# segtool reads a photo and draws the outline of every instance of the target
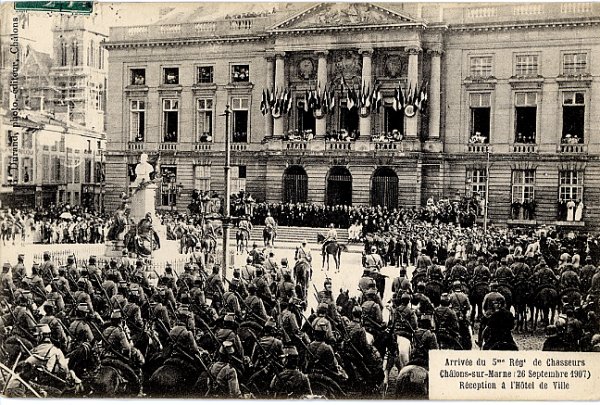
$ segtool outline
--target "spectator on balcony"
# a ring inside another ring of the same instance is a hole
[[[575,209],[576,205],[574,201],[571,199],[567,202],[566,206],[567,210],[567,221],[571,222],[574,221]]]
[[[473,134],[469,140],[469,143],[473,144],[482,143],[486,143],[488,142],[487,137],[482,135],[481,132],[477,131],[474,135]]]
[[[567,216],[567,203],[566,201],[561,199],[558,203],[558,220],[562,221],[566,220]]]
[[[584,205],[582,200],[578,200],[577,206],[575,210],[574,220],[577,222],[581,221],[583,213]]]
[[[522,204],[518,201],[513,201],[513,203],[511,205],[511,218],[514,219],[520,219],[520,212]]]

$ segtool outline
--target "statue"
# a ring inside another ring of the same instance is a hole
[[[140,154],[140,162],[136,165],[135,170],[136,178],[134,182],[132,183],[132,187],[137,187],[145,183],[150,182],[150,174],[154,172],[154,168],[151,164],[147,162],[149,156],[145,153]]]
[[[151,255],[153,251],[160,249],[160,239],[152,224],[152,213],[147,213],[143,219],[137,225],[133,224],[130,230],[125,236],[124,243],[128,250],[135,252],[142,257],[147,257]]]
[[[125,193],[121,193],[121,198],[122,202],[120,207],[116,210],[113,216],[112,224],[108,231],[107,236],[108,241],[121,241],[124,239],[124,235],[127,229],[126,228],[128,224],[129,209],[128,199]]]

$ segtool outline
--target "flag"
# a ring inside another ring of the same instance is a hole
[[[413,94],[412,103],[418,111],[420,108],[420,103],[421,101],[419,97],[420,93],[420,91],[417,84],[415,84],[415,88],[413,90]]]
[[[335,99],[335,93],[334,89],[331,89],[329,93],[329,111],[332,112],[334,111],[335,107],[336,100]]]
[[[426,81],[424,85],[423,87],[422,85],[420,97],[421,99],[421,109],[424,110],[427,108],[428,94],[428,81]]]
[[[404,89],[399,83],[399,89],[400,93],[399,96],[400,106],[400,110],[404,109],[405,105],[407,104],[407,100],[406,95],[404,91]]]
[[[269,102],[269,109],[271,112],[275,105],[275,91],[272,92],[267,89],[267,93]]]
[[[288,93],[286,109],[286,113],[288,113],[291,111],[293,104],[293,98],[291,90],[289,90]]]
[[[313,107],[314,110],[318,110],[321,109],[322,102],[321,98],[320,87],[318,86],[316,91],[315,92]]]
[[[394,111],[397,111],[401,109],[400,102],[400,92],[398,88],[394,89],[394,95],[392,105],[392,109],[393,107]]]
[[[267,95],[265,89],[263,89],[262,94],[262,96],[260,106],[260,110],[263,116],[266,115],[267,111]]]
[[[380,106],[381,108],[382,99],[382,95],[380,89],[380,85],[376,84],[373,89],[371,96],[371,107],[372,111],[374,111],[379,112]]]

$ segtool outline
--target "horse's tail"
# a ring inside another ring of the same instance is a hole
[[[342,252],[348,252],[348,248],[346,244],[342,244],[338,243],[339,249],[338,251],[340,252],[344,251]]]

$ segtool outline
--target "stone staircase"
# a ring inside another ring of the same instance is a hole
[[[279,226],[277,232],[277,237],[276,242],[295,243],[299,243],[305,238],[309,244],[313,244],[317,243],[317,234],[327,234],[328,228],[293,227],[289,227]],[[255,226],[251,232],[251,241],[262,242],[263,238],[262,233],[265,226]],[[348,233],[347,229],[337,229],[338,239],[339,241],[346,242],[348,238]],[[235,241],[235,230],[232,230],[230,236]]]

